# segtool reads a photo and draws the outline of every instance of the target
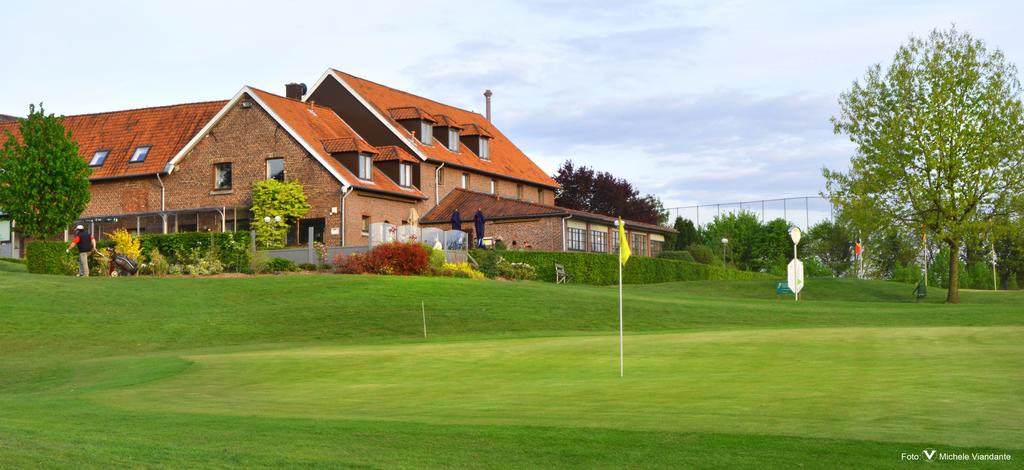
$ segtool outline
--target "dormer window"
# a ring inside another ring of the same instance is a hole
[[[403,187],[408,188],[413,186],[413,168],[411,164],[405,163],[401,163],[399,166],[399,172],[400,180],[399,184]]]
[[[359,154],[359,172],[358,177],[363,180],[369,181],[372,180],[372,173],[373,165],[371,156],[367,154]]]
[[[484,160],[489,160],[489,139],[481,136],[479,144],[479,157]]]
[[[459,130],[453,127],[448,127],[448,149],[453,152],[459,152]]]
[[[131,163],[136,163],[143,162],[146,158],[151,147],[149,146],[141,146],[136,149],[129,161]]]
[[[420,138],[421,142],[427,145],[431,145],[433,136],[433,127],[431,123],[425,120],[420,122]]]
[[[97,167],[102,166],[106,159],[109,154],[109,150],[98,150],[93,156],[89,163],[89,167]]]

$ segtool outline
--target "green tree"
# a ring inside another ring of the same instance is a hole
[[[844,275],[851,269],[853,260],[852,246],[854,242],[847,226],[839,222],[823,221],[811,227],[807,235],[809,254],[813,255],[825,266],[830,270],[833,276],[840,277]]]
[[[857,81],[840,98],[841,115],[832,119],[836,134],[846,134],[857,146],[848,172],[824,170],[829,196],[839,208],[857,213],[873,213],[884,223],[914,230],[923,226],[949,248],[949,303],[959,303],[958,283],[961,242],[969,232],[983,231],[991,219],[1005,210],[1013,197],[1024,190],[1024,121],[1020,99],[1021,89],[1014,66],[1006,61],[1001,51],[987,49],[983,42],[955,29],[933,31],[926,39],[912,38],[900,48],[885,73],[878,64],[870,68],[862,81]]]
[[[5,143],[0,151],[0,207],[16,221],[19,231],[29,236],[42,237],[54,235],[66,229],[85,209],[90,199],[89,183],[88,178],[92,171],[78,153],[78,144],[62,124],[63,118],[52,114],[46,115],[41,103],[38,109],[30,104],[28,117],[20,122],[19,131],[20,139],[7,129]]]
[[[672,250],[679,251],[686,250],[690,245],[701,242],[699,233],[691,220],[682,218],[681,216],[677,216],[674,222],[674,228],[678,233],[675,238],[675,243]]]
[[[279,248],[285,246],[288,226],[298,223],[299,219],[311,210],[302,186],[298,181],[292,180],[282,182],[272,179],[254,182],[252,193],[252,205],[253,221],[252,225],[257,234],[257,244],[262,247]],[[270,219],[269,223],[265,222],[266,217]],[[282,221],[275,221],[278,216]]]

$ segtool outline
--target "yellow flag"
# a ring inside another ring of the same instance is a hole
[[[624,224],[621,218],[619,218],[619,249],[620,262],[624,265],[628,260],[631,255],[631,252],[624,227]]]

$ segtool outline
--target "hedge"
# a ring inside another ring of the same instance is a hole
[[[26,260],[24,259],[18,258],[0,257],[0,261],[3,261],[13,263],[22,264],[26,264]]]
[[[209,249],[212,243],[217,253],[217,257],[227,271],[246,272],[250,270],[250,237],[249,232],[189,232],[169,234],[146,234],[141,237],[141,245],[144,261],[148,262],[149,253],[155,248],[172,263],[177,263],[181,258],[186,257],[193,251],[197,250],[204,253]]]
[[[657,257],[663,259],[669,259],[681,261],[691,262],[695,262],[693,257],[688,251],[682,250],[684,251],[664,251],[660,253]]]
[[[507,261],[528,263],[536,268],[539,280],[555,282],[554,264],[559,263],[563,265],[572,283],[596,285],[612,285],[618,282],[617,256],[609,254],[524,251],[507,251],[502,254]],[[629,259],[623,270],[623,282],[630,284],[642,284],[666,282],[704,280],[771,280],[776,278],[769,274],[736,270],[721,267],[675,260],[634,256]]]
[[[77,249],[72,249],[70,253],[66,251],[70,244],[62,241],[55,241],[38,240],[29,242],[26,248],[26,263],[28,272],[38,274],[75,275],[78,273]],[[89,259],[90,275],[105,275],[108,268],[108,260],[99,254],[91,253]],[[97,250],[103,251],[103,249],[114,245],[109,242],[102,241],[97,243]]]
[[[73,275],[77,273],[76,254],[67,253],[69,244],[63,242],[38,240],[29,242],[26,248],[26,263],[29,273],[40,274]]]

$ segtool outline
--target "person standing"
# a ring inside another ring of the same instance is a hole
[[[90,254],[96,250],[96,243],[94,237],[87,231],[83,225],[77,225],[75,231],[76,235],[69,246],[66,251],[69,252],[73,248],[78,248],[78,259],[79,271],[78,276],[83,277],[88,277],[89,273],[89,268],[88,259]]]

